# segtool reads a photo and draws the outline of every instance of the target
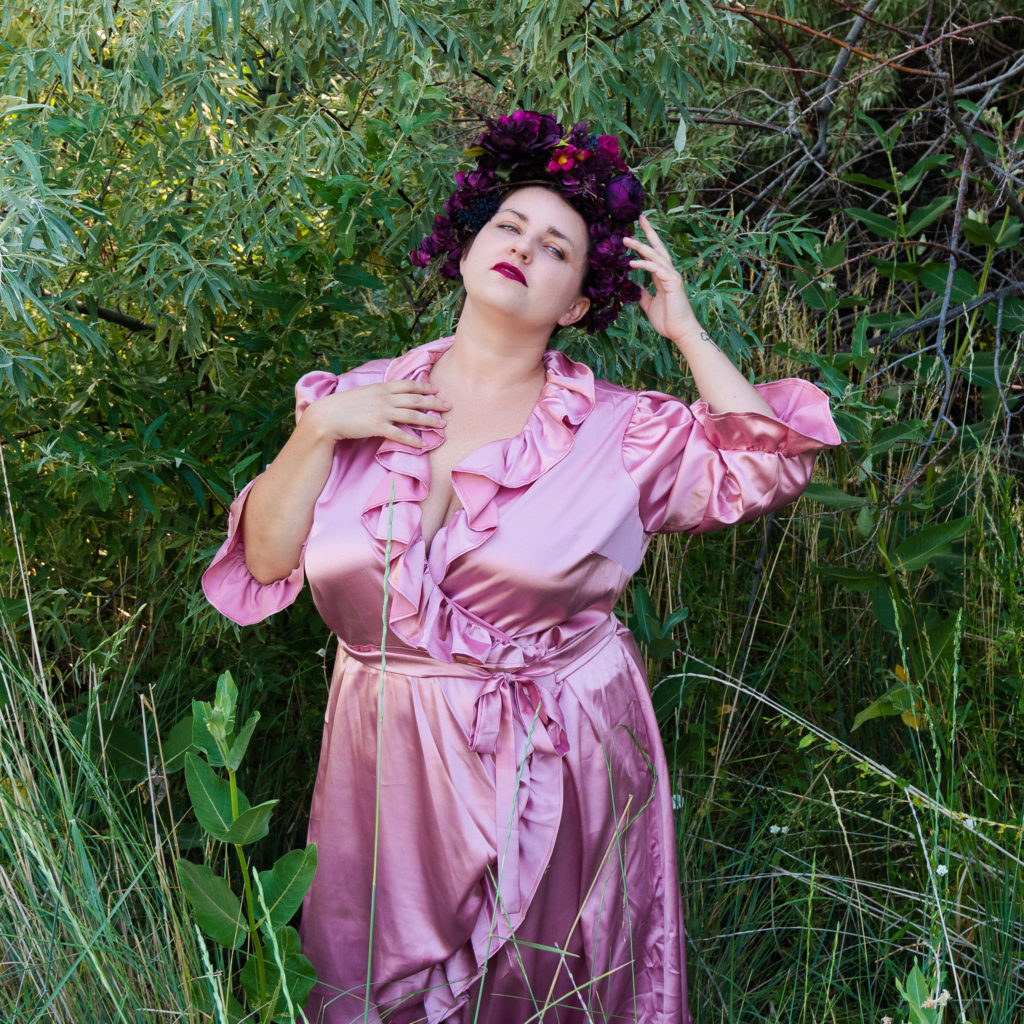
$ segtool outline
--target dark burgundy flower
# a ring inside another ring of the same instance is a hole
[[[623,236],[617,234],[613,234],[595,243],[592,248],[592,258],[599,258],[603,260],[611,259],[620,257],[625,250],[623,243]]]
[[[531,161],[539,150],[550,150],[561,140],[561,127],[553,116],[532,111],[519,110],[510,115],[504,115],[489,123],[488,130],[481,135],[478,144],[485,152],[498,161],[512,167]]]
[[[641,288],[637,283],[630,280],[625,281],[620,293],[621,299],[626,302],[638,302],[641,296]]]
[[[642,189],[638,180],[634,175],[627,173],[613,178],[608,184],[606,196],[606,206],[610,215],[617,220],[628,222],[635,221],[643,209],[643,196]]]

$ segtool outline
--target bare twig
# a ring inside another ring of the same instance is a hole
[[[839,87],[848,64],[854,52],[853,48],[868,23],[868,19],[880,3],[880,0],[869,0],[862,12],[854,21],[844,41],[843,48],[838,55],[829,75],[829,81],[826,86],[824,95],[817,105],[819,112],[819,128],[817,141],[811,152],[819,158],[823,158],[827,151],[827,140],[830,117],[835,103],[835,95]]]

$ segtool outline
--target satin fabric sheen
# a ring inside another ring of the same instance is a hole
[[[341,642],[331,685],[309,829],[320,863],[302,913],[302,948],[319,972],[306,1017],[326,1024],[476,1021],[492,1024],[689,1021],[670,781],[642,663],[632,639],[611,612],[655,532],[709,530],[746,520],[796,499],[808,482],[816,450],[840,442],[824,394],[808,382],[789,380],[758,386],[778,420],[757,414],[716,414],[655,392],[636,393],[595,379],[589,369],[553,349],[545,354],[547,382],[522,433],[481,447],[452,471],[461,508],[425,548],[418,504],[430,490],[428,451],[443,441],[438,431],[422,429],[423,450],[376,438],[339,442],[298,568],[284,580],[262,586],[247,571],[239,526],[248,486],[231,507],[227,540],[202,579],[207,598],[236,623],[251,624],[289,605],[308,577],[318,611]],[[313,371],[297,383],[297,413],[329,393],[382,380],[427,379],[450,337],[340,375]],[[385,589],[387,593],[386,669],[380,655]]]

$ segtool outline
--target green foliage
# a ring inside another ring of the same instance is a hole
[[[287,924],[298,909],[313,879],[317,861],[315,845],[283,855],[262,877],[251,867],[242,847],[266,836],[276,799],[252,807],[237,786],[236,773],[260,715],[254,713],[236,735],[235,730],[238,691],[229,672],[219,676],[214,703],[194,701],[193,744],[205,757],[187,751],[185,755],[185,781],[196,819],[209,838],[235,849],[245,894],[241,901],[225,876],[217,875],[208,863],[196,864],[181,857],[176,861],[181,887],[204,934],[230,952],[246,943],[251,951],[238,975],[248,1006],[260,1021],[294,1021],[316,979],[311,963],[301,954],[298,933]],[[218,989],[215,998],[227,1005],[243,1005],[229,985],[226,1000]],[[227,767],[228,779],[221,778],[210,765]]]
[[[457,297],[410,273],[405,254],[420,240],[483,116],[527,104],[623,135],[702,317],[726,350],[759,378],[797,372],[829,391],[844,437],[797,508],[721,536],[655,540],[647,569],[623,604],[651,667],[677,794],[694,1009],[699,1020],[874,1021],[901,996],[912,1014],[939,988],[913,974],[906,950],[923,951],[959,981],[966,1016],[1000,1024],[1019,1018],[1021,743],[1024,690],[1020,347],[1024,307],[1019,179],[1024,111],[1011,67],[1024,42],[1015,4],[887,2],[862,21],[839,1],[771,0],[761,5],[565,1],[451,8],[425,0],[400,5],[46,0],[0,8],[0,452],[10,506],[0,544],[5,687],[0,692],[0,944],[10,971],[0,983],[0,1011],[15,1020],[133,1020],[133,1006],[187,1013],[191,1024],[244,1015],[246,1002],[268,1019],[288,1019],[312,980],[290,925],[316,861],[299,844],[319,737],[330,643],[307,601],[242,637],[203,603],[197,576],[222,538],[225,507],[286,438],[294,379],[311,368],[344,369],[448,332]],[[603,377],[690,394],[685,369],[634,313],[603,337],[558,339]],[[251,807],[233,779],[245,759],[249,790],[279,795],[282,827],[266,832],[275,800]],[[196,699],[229,662],[252,683],[237,695],[223,678],[212,704]],[[161,866],[165,842],[180,857],[177,882]],[[169,810],[188,795],[200,824]],[[247,750],[259,722],[260,758]]]

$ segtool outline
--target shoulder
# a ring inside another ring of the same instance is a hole
[[[630,430],[634,424],[667,417],[671,419],[689,419],[690,410],[684,401],[671,395],[655,391],[631,389],[602,380],[595,380],[595,410],[617,421],[621,420]]]
[[[630,417],[635,409],[640,393],[634,390],[600,379],[595,379],[594,386],[595,410],[609,415]]]
[[[332,394],[383,381],[393,360],[388,358],[373,360],[339,374],[326,370],[314,370],[306,373],[295,384],[296,414],[297,419],[311,403]]]

